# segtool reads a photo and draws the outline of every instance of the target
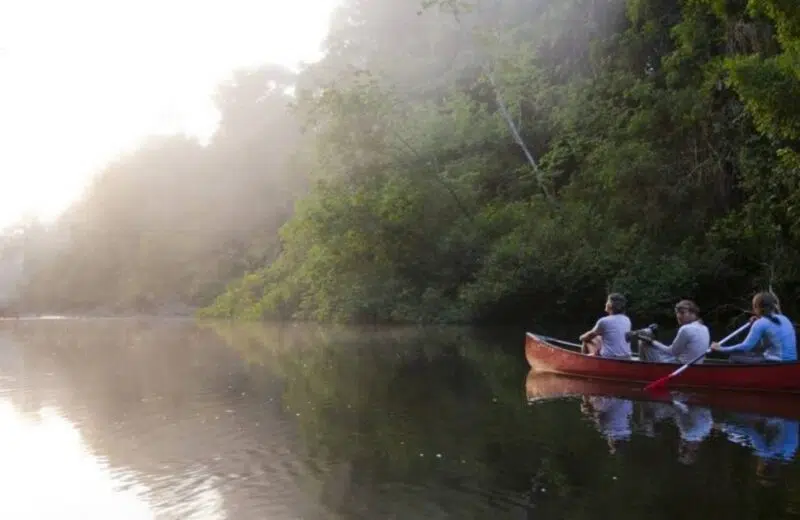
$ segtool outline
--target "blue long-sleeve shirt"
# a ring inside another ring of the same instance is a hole
[[[747,336],[743,342],[735,345],[720,348],[722,352],[750,351],[759,344],[761,340],[766,340],[766,346],[763,357],[772,361],[797,361],[796,336],[794,327],[790,320],[780,313],[773,316],[779,320],[779,324],[774,323],[766,317],[762,317],[754,322]]]

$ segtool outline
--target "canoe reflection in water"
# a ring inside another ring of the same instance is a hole
[[[767,481],[773,478],[782,462],[790,462],[795,458],[800,438],[800,400],[785,403],[773,396],[753,396],[747,399],[747,394],[715,394],[704,392],[674,392],[656,397],[628,384],[539,373],[531,370],[526,381],[526,392],[529,402],[570,397],[581,397],[580,410],[607,440],[611,454],[616,453],[623,442],[629,441],[634,431],[647,437],[656,438],[656,428],[663,423],[673,423],[679,434],[678,461],[686,466],[694,463],[702,443],[717,429],[730,442],[748,448],[758,460],[756,470],[759,477]],[[764,413],[757,412],[762,398],[765,405]]]
[[[679,462],[689,465],[694,463],[701,444],[711,433],[714,422],[711,410],[705,407],[685,404],[677,400],[672,403],[647,402],[639,403],[637,418],[633,417],[634,401],[618,397],[602,396],[589,396],[583,395],[580,407],[582,412],[591,419],[600,433],[606,437],[610,453],[615,454],[621,443],[630,440],[635,422],[637,430],[649,437],[655,437],[655,425],[661,422],[670,421],[676,425],[680,436],[678,455]]]
[[[641,403],[638,428],[645,435],[649,437],[655,437],[655,425],[661,422],[672,421],[677,428],[680,438],[678,449],[678,462],[689,466],[695,462],[700,447],[704,440],[711,434],[714,424],[712,412],[708,407],[696,405],[689,405],[683,402],[678,398],[669,403],[655,402],[645,402]]]

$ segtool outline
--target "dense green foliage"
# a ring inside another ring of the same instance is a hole
[[[433,321],[512,319],[599,306],[609,288],[629,293],[636,313],[654,315],[680,297],[693,297],[707,307],[746,299],[752,289],[774,285],[789,306],[797,290],[796,218],[798,118],[790,112],[797,83],[798,10],[776,2],[630,0],[477,2],[464,6],[440,3],[418,16],[414,7],[396,1],[348,1],[332,27],[327,58],[305,72],[311,85],[302,101],[313,116],[319,181],[282,233],[284,248],[279,259],[230,286],[209,311],[216,316],[260,317],[274,314],[304,318]]]
[[[287,93],[273,85],[263,109],[255,109],[266,82],[237,85],[222,94],[223,126],[207,150],[175,137],[112,165],[70,217],[75,223],[73,247],[35,277],[26,300],[84,306],[111,297],[125,306],[168,301],[210,303],[209,295],[222,292],[202,314],[215,317],[434,322],[517,320],[598,309],[608,289],[628,293],[635,314],[643,318],[665,313],[677,298],[694,297],[707,311],[730,303],[744,307],[753,290],[772,285],[790,310],[799,288],[800,114],[792,101],[800,90],[800,7],[783,0],[492,0],[413,2],[393,0],[346,0],[332,19],[325,57],[293,77],[274,75],[295,86],[294,111],[286,112]],[[291,182],[301,188],[310,179],[309,191],[276,191]],[[293,124],[306,130],[295,136]]]

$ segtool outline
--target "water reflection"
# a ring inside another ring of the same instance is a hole
[[[293,424],[281,419],[282,410],[276,399],[271,407],[252,391],[269,386],[270,380],[258,378],[261,386],[249,384],[246,363],[211,333],[196,328],[192,323],[158,323],[147,321],[114,321],[63,320],[7,324],[0,341],[0,367],[9,413],[0,416],[0,438],[16,429],[8,423],[18,416],[37,424],[38,431],[26,426],[25,450],[16,442],[1,443],[19,455],[0,464],[0,479],[18,485],[17,501],[0,505],[17,508],[14,515],[1,518],[41,518],[42,508],[58,508],[60,518],[179,518],[194,519],[257,518],[256,513],[274,518],[312,518],[306,505],[306,467],[294,442]],[[83,459],[70,455],[69,445],[55,440],[54,423],[70,430],[74,444],[79,440]],[[78,464],[97,468],[98,475],[85,477]],[[28,480],[18,478],[20,474],[39,475]],[[102,495],[102,486],[108,488],[108,500]],[[81,486],[81,493],[74,493],[74,486]],[[128,506],[134,499],[140,507]]]
[[[594,423],[597,429],[607,440],[609,453],[614,454],[621,443],[630,441],[634,429],[651,438],[656,437],[656,425],[663,422],[672,422],[677,428],[679,434],[678,461],[687,465],[693,464],[702,441],[710,435],[715,423],[710,409],[706,407],[686,404],[676,399],[670,403],[652,402],[638,402],[638,413],[634,418],[634,400],[604,395],[584,395],[581,400],[580,411]]]
[[[584,396],[581,405],[581,411],[593,420],[597,428],[607,439],[610,453],[615,453],[618,443],[628,441],[632,435],[631,418],[633,411],[633,402],[627,399],[605,396]]]
[[[529,401],[534,402],[580,395],[580,412],[593,423],[608,442],[610,454],[615,453],[619,441],[629,441],[633,429],[648,438],[656,438],[659,425],[673,423],[679,436],[677,461],[685,465],[695,464],[702,443],[710,438],[715,429],[723,433],[729,442],[749,449],[758,461],[756,473],[762,485],[773,484],[779,463],[790,463],[795,459],[800,441],[800,422],[796,419],[731,411],[740,408],[743,394],[732,393],[722,394],[672,392],[658,398],[643,392],[637,387],[618,383],[579,379],[532,372],[527,376],[526,387]],[[779,400],[784,398],[766,395],[755,399]],[[717,419],[714,414],[708,403],[716,404]],[[800,404],[794,397],[786,397],[787,401]],[[791,409],[800,418],[800,407]]]
[[[724,433],[729,441],[747,448],[751,450],[757,459],[756,474],[762,486],[772,486],[777,484],[781,466],[795,458],[798,447],[798,431],[800,427],[797,420],[791,420],[774,417],[762,417],[750,415],[740,415],[718,425],[719,430]]]
[[[674,401],[675,411],[675,421],[680,435],[680,439],[678,461],[689,466],[695,462],[700,446],[705,439],[711,434],[713,428],[714,420],[710,409],[702,406],[692,405],[686,405],[678,401]]]
[[[93,453],[77,427],[62,415],[58,408],[44,407],[34,414],[24,415],[6,398],[0,401],[0,486],[4,496],[0,503],[0,518],[41,518],[122,519],[139,520],[161,518],[221,519],[221,496],[213,485],[204,485],[196,479],[194,484],[200,484],[181,496],[168,496],[174,489],[163,489],[145,484],[147,477],[131,469],[111,467],[106,458]],[[208,479],[208,475],[203,475],[200,480]]]
[[[634,389],[596,386],[529,377],[526,385],[530,406],[520,385],[528,373],[518,336],[509,341],[459,328],[361,328],[212,324],[200,327],[190,322],[146,320],[34,320],[0,324],[0,442],[6,462],[0,466],[0,489],[14,495],[0,518],[35,518],[46,506],[59,509],[58,517],[101,518],[293,519],[472,518],[588,519],[593,518],[705,518],[711,513],[734,518],[788,518],[796,511],[800,477],[791,446],[793,430],[776,428],[774,418],[791,420],[797,405],[738,397],[735,402],[678,393],[661,402],[645,401]],[[756,454],[785,453],[777,485],[763,487],[752,460]],[[753,492],[766,489],[774,495],[754,498]],[[733,431],[727,425],[753,429]],[[767,416],[774,423],[757,423]]]
[[[794,459],[798,448],[798,421],[774,417],[740,416],[738,422],[722,422],[719,429],[725,433],[730,441],[748,447],[752,449],[756,456],[767,460],[782,461],[790,461]]]
[[[129,486],[123,486],[103,460],[93,455],[78,430],[54,408],[42,408],[36,415],[26,416],[19,412],[8,399],[1,399],[0,404],[0,459],[2,463],[0,474],[0,485],[3,495],[0,505],[0,518],[55,518],[68,511],[81,518],[149,519],[154,517],[149,503],[143,497],[147,491],[135,482]]]

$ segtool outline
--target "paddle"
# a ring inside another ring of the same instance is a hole
[[[666,376],[663,377],[647,385],[644,389],[646,391],[658,390],[664,387],[669,380],[677,376],[697,361],[710,352],[708,349],[687,363]],[[740,333],[749,327],[750,323],[746,323],[719,342],[721,344],[726,342]]]

